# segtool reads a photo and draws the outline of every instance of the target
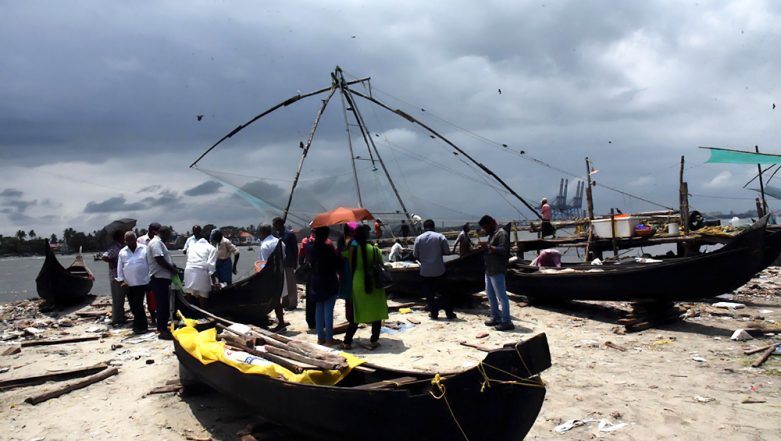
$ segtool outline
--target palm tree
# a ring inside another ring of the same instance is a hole
[[[26,233],[22,230],[18,230],[15,235],[19,240],[23,240],[27,237],[27,233]]]
[[[34,230],[31,229],[28,234],[31,240],[35,239],[37,236]]]

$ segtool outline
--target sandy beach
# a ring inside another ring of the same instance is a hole
[[[554,366],[541,375],[547,384],[547,396],[539,417],[526,439],[541,440],[581,440],[599,438],[618,440],[684,439],[689,440],[762,440],[781,439],[778,431],[781,414],[781,356],[774,355],[758,369],[750,365],[761,354],[745,355],[744,351],[781,341],[781,335],[768,335],[742,342],[729,339],[736,328],[778,327],[781,317],[781,269],[772,266],[739,290],[732,301],[746,306],[735,310],[717,308],[707,303],[684,303],[686,319],[637,333],[616,333],[616,322],[630,306],[622,303],[584,302],[554,307],[527,306],[520,296],[513,296],[511,304],[516,331],[503,333],[486,328],[487,307],[458,311],[458,321],[431,321],[421,309],[405,314],[392,312],[389,322],[401,325],[398,333],[382,333],[380,348],[372,352],[357,345],[353,352],[377,364],[440,372],[464,369],[482,359],[484,352],[461,345],[461,341],[494,347],[543,332],[548,336]],[[126,329],[110,329],[99,312],[107,310],[108,298],[98,297],[89,305],[58,314],[37,312],[37,300],[0,305],[4,339],[0,352],[19,352],[0,356],[0,381],[103,363],[118,367],[119,373],[103,381],[36,405],[24,403],[26,398],[57,386],[55,382],[0,392],[0,418],[3,422],[3,440],[139,439],[172,440],[235,440],[239,432],[262,421],[249,410],[215,393],[183,396],[176,392],[149,394],[152,390],[178,380],[178,364],[170,342],[157,340],[153,333],[139,338]],[[291,323],[287,335],[315,342],[315,335],[307,334],[302,307],[286,316]],[[23,341],[81,336],[101,336],[96,340],[47,346],[19,347]],[[368,342],[369,329],[358,330],[357,342]],[[338,302],[336,323],[343,319],[343,305]],[[254,430],[257,439],[265,439],[261,425]]]

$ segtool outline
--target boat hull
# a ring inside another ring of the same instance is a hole
[[[63,267],[59,262],[50,247],[46,240],[45,258],[44,263],[36,279],[36,288],[39,296],[48,302],[57,305],[66,305],[78,303],[88,295],[92,288],[94,281],[94,277],[90,271],[85,265],[81,255],[77,256],[72,264],[67,268]]]
[[[484,265],[482,252],[476,251],[468,255],[444,262],[446,269],[443,290],[454,296],[462,296],[476,293],[484,290]],[[419,268],[394,268],[390,270],[394,281],[386,290],[390,293],[413,297],[421,297],[425,296],[423,280],[419,273]]]
[[[532,297],[536,300],[598,300],[617,301],[656,300],[661,301],[692,300],[716,296],[742,286],[767,265],[769,257],[765,242],[766,235],[764,225],[758,223],[738,236],[722,248],[712,252],[690,257],[665,259],[661,262],[643,264],[635,263],[587,267],[594,272],[578,271],[550,271],[542,272],[525,264],[513,263],[507,274],[507,289],[512,292]]]
[[[393,370],[369,365],[373,373],[354,370],[337,386],[320,386],[291,383],[259,375],[246,375],[230,366],[218,362],[204,365],[175,342],[175,352],[183,368],[193,377],[235,400],[255,409],[261,417],[303,435],[322,440],[356,441],[369,439],[379,441],[446,441],[464,439],[457,422],[470,441],[514,441],[522,439],[532,426],[540,411],[545,395],[545,388],[537,372],[550,367],[550,354],[544,333],[531,339],[490,353],[483,364],[489,377],[506,383],[495,382],[483,389],[484,377],[476,367],[461,373],[444,376],[445,396],[438,400],[432,393],[439,394],[431,382],[432,374]],[[397,378],[410,375],[420,380],[412,386],[402,386],[398,389],[360,389],[361,384]],[[524,385],[511,382],[514,378],[507,373],[529,378]]]

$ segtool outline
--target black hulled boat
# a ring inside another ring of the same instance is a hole
[[[60,264],[50,246],[48,240],[45,240],[45,258],[44,263],[36,279],[36,286],[39,296],[48,302],[58,306],[74,304],[82,301],[92,288],[94,280],[94,276],[85,264],[82,255],[78,254],[71,265],[66,268]]]

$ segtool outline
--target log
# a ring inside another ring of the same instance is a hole
[[[479,344],[471,343],[464,341],[463,341],[459,343],[463,346],[470,347],[485,352],[489,352],[493,351],[493,349]]]
[[[1,356],[7,356],[16,354],[21,352],[21,347],[19,346],[13,345],[15,346],[10,346],[6,348],[1,352],[0,353]]]
[[[237,346],[233,346],[233,349],[243,351],[255,356],[262,358],[277,364],[295,373],[301,373],[305,370],[320,370],[315,366],[293,360],[287,359],[271,353],[259,351],[248,347]]]
[[[88,386],[92,384],[103,380],[117,374],[119,370],[115,367],[105,369],[98,373],[77,381],[63,385],[64,386],[37,395],[26,398],[25,402],[34,405],[48,400]]]
[[[111,310],[105,310],[101,311],[78,311],[73,314],[77,315],[78,317],[87,318],[92,318],[105,316],[111,314]]]
[[[269,353],[285,358],[319,367],[319,368],[327,370],[340,370],[347,367],[347,363],[334,363],[305,356],[289,351],[272,346],[264,346],[265,350]]]
[[[752,367],[756,368],[761,366],[773,353],[778,345],[779,344],[774,344],[769,347],[752,363]]]
[[[3,391],[15,388],[40,384],[49,381],[60,381],[67,380],[97,373],[107,368],[108,364],[101,363],[96,365],[57,372],[16,378],[0,381],[0,391]]]
[[[145,396],[157,394],[174,393],[178,392],[182,390],[182,384],[171,384],[173,385],[168,385],[156,387],[149,391]]]
[[[622,352],[626,352],[627,350],[625,347],[621,346],[611,342],[612,341],[607,341],[604,343],[606,347],[607,347],[618,350]]]
[[[769,345],[758,348],[744,351],[744,355],[752,355],[761,352],[766,351],[766,350],[775,345]]]
[[[67,338],[47,340],[38,340],[26,341],[21,343],[21,347],[26,347],[39,346],[72,343],[97,340],[102,337],[98,335],[94,335],[92,336],[86,336]]]

